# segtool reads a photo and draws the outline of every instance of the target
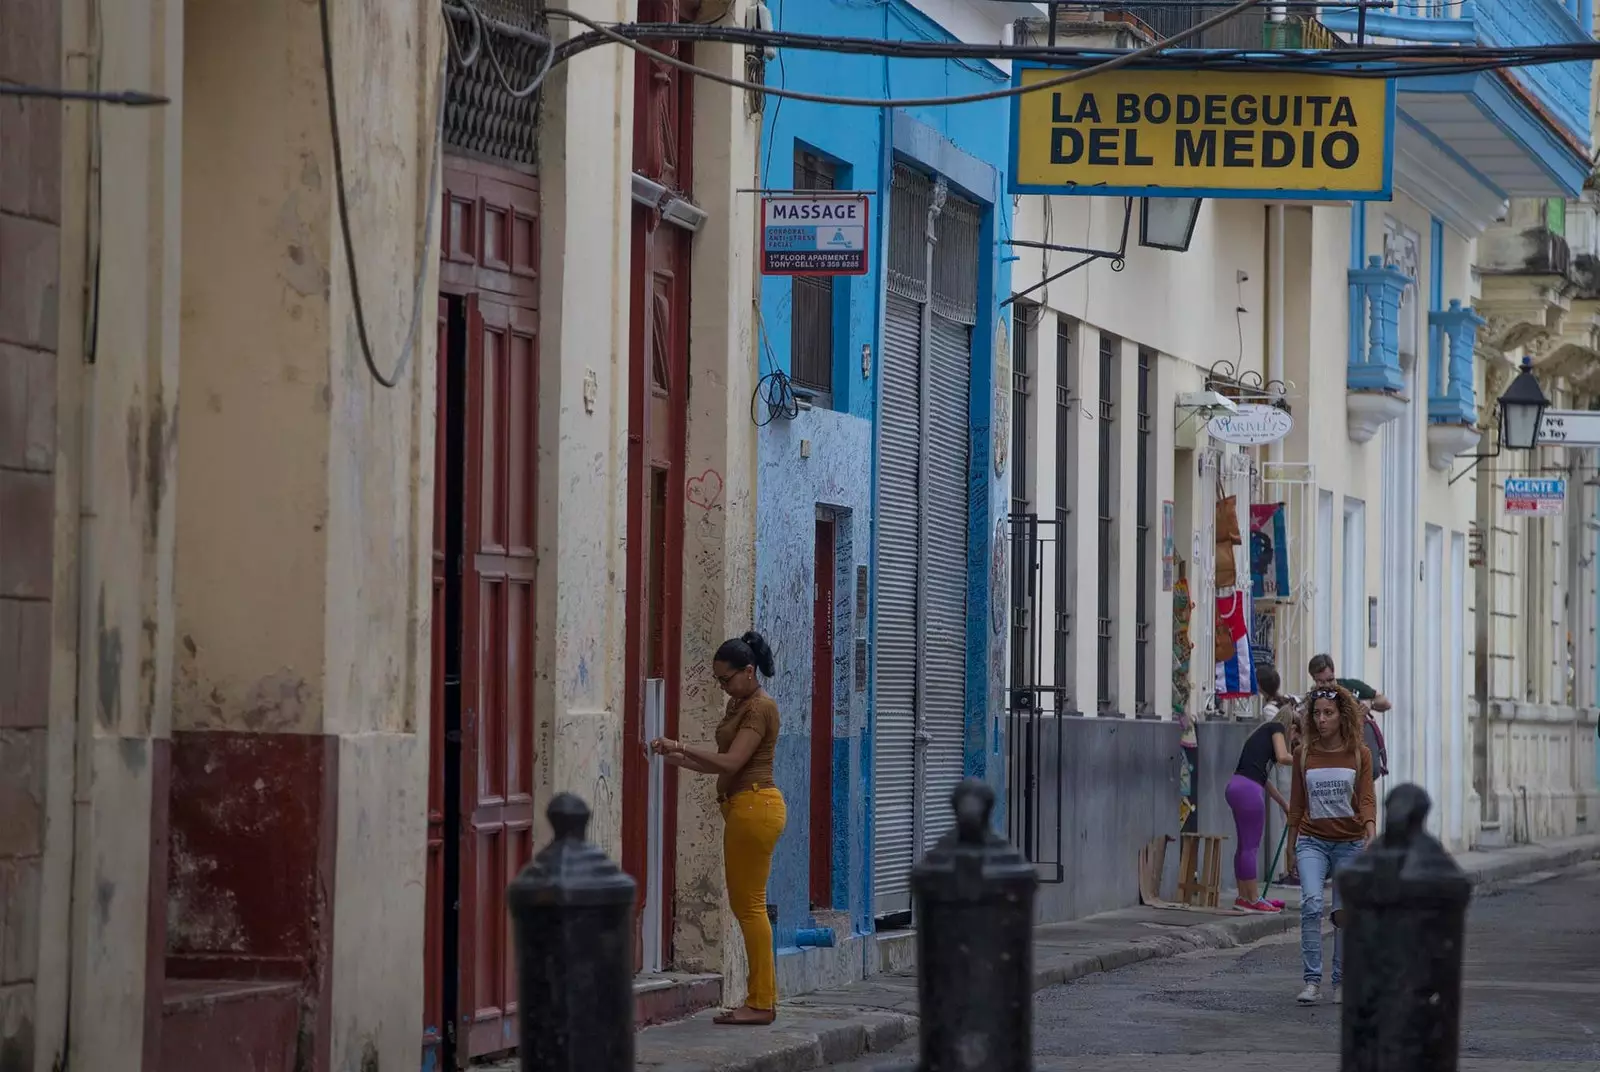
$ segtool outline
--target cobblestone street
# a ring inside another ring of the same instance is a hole
[[[1294,997],[1301,984],[1297,934],[1290,933],[1247,948],[1203,952],[1136,965],[1042,990],[1036,998],[1035,1045],[1038,1072],[1329,1072],[1337,1068],[1339,1008],[1329,1003],[1307,1009],[1296,1006]],[[1561,873],[1534,875],[1496,893],[1476,895],[1469,915],[1462,1058],[1462,1072],[1563,1072],[1600,1067],[1600,924],[1600,862]],[[883,1061],[845,1066],[865,1072]],[[915,1048],[903,1045],[894,1056],[911,1056]]]

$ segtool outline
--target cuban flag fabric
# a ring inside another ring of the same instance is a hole
[[[1232,640],[1233,656],[1217,662],[1215,674],[1215,696],[1217,700],[1248,698],[1257,692],[1255,669],[1251,654],[1249,631],[1249,604],[1245,595],[1237,591],[1231,594],[1217,597],[1216,628]]]

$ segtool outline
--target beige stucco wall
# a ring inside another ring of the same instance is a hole
[[[570,790],[585,798],[593,812],[589,836],[617,860],[621,855],[626,522],[629,341],[630,201],[633,107],[633,58],[623,49],[588,50],[555,70],[545,86],[540,136],[541,234],[541,428],[536,709],[539,714],[540,845],[549,840],[541,810],[551,794]],[[617,17],[616,5],[587,0],[574,8],[599,19]],[[552,33],[567,34],[568,23],[553,22]]]
[[[622,749],[639,745],[623,740],[626,543],[632,200],[634,54],[618,47],[585,51],[552,74],[545,93],[541,134],[542,241],[541,546],[537,697],[540,716],[539,807],[556,791],[576,791],[592,807],[591,838],[620,860]],[[748,117],[741,94],[709,92],[695,94],[693,199],[709,216],[691,244],[690,393],[686,477],[716,470],[725,482],[721,503],[711,510],[688,509],[683,558],[683,682],[679,735],[690,741],[708,741],[722,708],[707,662],[718,643],[749,628],[753,605],[754,435],[747,404],[754,385],[753,270],[755,198],[735,191],[754,186],[759,119]],[[738,934],[726,909],[721,867],[721,825],[709,780],[683,774],[680,780],[672,966],[725,973],[724,997],[735,1001],[743,986]],[[696,63],[742,75],[742,51],[707,45],[696,50]],[[574,7],[596,18],[629,17],[634,5],[589,0]],[[570,32],[567,23],[555,22],[557,36]],[[742,25],[741,9],[726,19]]]
[[[45,862],[41,903],[36,1070],[52,1069],[65,1052],[85,1067],[123,1067],[143,1046],[153,764],[157,741],[170,732],[174,629],[171,585],[175,523],[181,125],[184,116],[182,5],[174,0],[132,0],[124,4],[94,6],[102,23],[95,33],[87,1],[62,5],[63,79],[68,85],[142,89],[171,97],[171,104],[145,110],[67,105],[63,133],[61,263],[57,427],[56,567]],[[93,259],[99,260],[99,293],[92,292]],[[89,362],[89,323],[96,342]],[[105,181],[93,181],[96,159]]]
[[[176,728],[324,734],[339,741],[331,986],[333,1067],[352,1067],[372,1051],[385,1066],[415,1058],[420,1024],[428,681],[428,562],[432,541],[436,218],[425,235],[443,30],[435,7],[422,3],[335,9],[332,32],[352,236],[373,360],[386,377],[394,373],[415,322],[407,366],[392,390],[377,382],[363,363],[339,231],[317,7],[230,3],[192,6],[186,22],[190,111],[184,130],[183,371],[177,577],[179,683]]]

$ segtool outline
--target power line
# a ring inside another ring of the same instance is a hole
[[[888,40],[757,30],[740,27],[675,24],[619,24],[604,26],[577,16],[574,20],[595,28],[558,45],[558,63],[605,43],[621,43],[633,48],[645,40],[676,40],[914,59],[943,60],[975,59],[1046,62],[1059,66],[1102,63],[1120,58],[1142,69],[1192,69],[1198,66],[1233,70],[1306,72],[1323,70],[1349,77],[1406,78],[1600,59],[1600,43],[1588,42],[1514,47],[1406,46],[1349,46],[1328,50],[1274,49],[1176,49],[1169,46],[1217,24],[1210,19],[1173,37],[1131,52],[1051,46]],[[863,106],[898,106],[899,102],[825,97],[816,102]],[[1003,96],[1055,87],[1054,80],[1020,88],[1011,86]],[[928,105],[970,102],[970,96],[916,102]],[[1317,4],[1344,10],[1358,6],[1350,3]],[[1234,5],[1222,13],[1226,18],[1245,10]],[[553,9],[549,15],[569,18],[569,13]]]
[[[1242,0],[1229,8],[1167,38],[1128,52],[1115,54],[1090,66],[1025,86],[1010,86],[978,93],[926,98],[882,99],[834,96],[767,87],[702,68],[650,47],[586,16],[562,9],[548,9],[546,15],[577,22],[613,41],[687,73],[734,88],[759,91],[779,97],[830,105],[882,108],[940,107],[1000,100],[1049,89],[1124,67],[1220,24],[1266,0]],[[708,31],[742,32],[733,27],[703,27]],[[720,40],[724,38],[708,36],[691,39]],[[899,42],[903,45],[914,46],[916,42]],[[939,56],[943,59],[960,58],[953,56]]]

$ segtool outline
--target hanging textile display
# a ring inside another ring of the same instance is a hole
[[[1250,647],[1252,661],[1256,667],[1268,667],[1276,665],[1277,604],[1269,603],[1257,606],[1253,609],[1250,636]]]
[[[1253,596],[1257,599],[1287,600],[1291,597],[1289,572],[1287,526],[1285,503],[1251,504],[1250,558]]]
[[[1176,580],[1173,587],[1173,650],[1172,701],[1175,715],[1180,725],[1179,820],[1181,833],[1198,833],[1197,787],[1198,743],[1194,717],[1189,713],[1190,679],[1189,672],[1193,645],[1188,635],[1192,608],[1188,584],[1183,566],[1179,561]]]
[[[1215,628],[1219,637],[1226,636],[1231,640],[1231,655],[1226,659],[1218,658],[1215,674],[1215,695],[1217,700],[1248,698],[1257,692],[1255,669],[1251,656],[1249,621],[1250,611],[1249,602],[1242,593],[1236,592],[1229,595],[1217,597]]]
[[[1237,583],[1237,568],[1233,548],[1242,544],[1237,513],[1237,500],[1235,496],[1228,496],[1217,499],[1215,518],[1216,545],[1214,586],[1218,592],[1234,587]]]

